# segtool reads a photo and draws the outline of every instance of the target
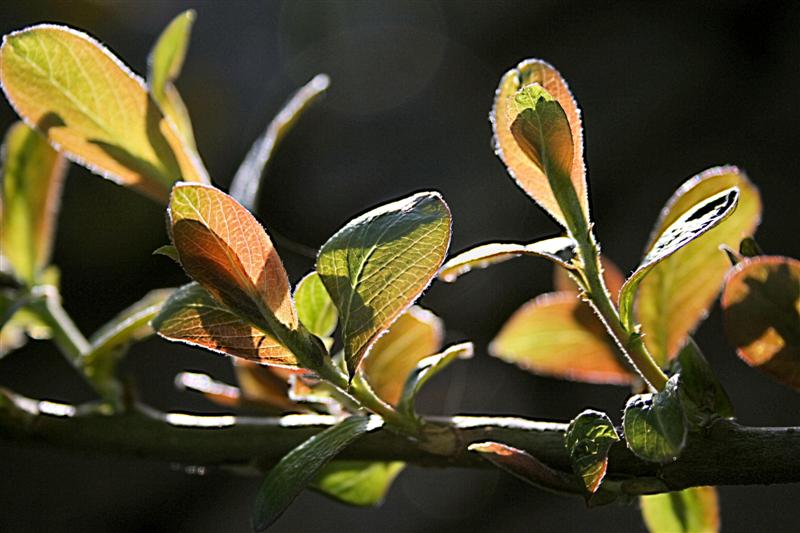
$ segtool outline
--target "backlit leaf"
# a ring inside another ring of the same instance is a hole
[[[604,280],[612,301],[616,304],[618,301],[619,292],[625,281],[624,276],[617,265],[606,257],[602,257],[601,261]],[[554,268],[553,283],[554,287],[557,292],[578,292],[579,288],[575,281],[564,268]]]
[[[442,267],[438,275],[439,279],[446,282],[453,282],[459,277],[475,269],[483,269],[495,264],[500,263],[521,255],[528,255],[546,258],[563,267],[568,269],[573,267],[569,263],[575,254],[575,241],[568,237],[556,237],[528,244],[512,243],[492,243],[481,245],[458,254],[447,261]]]
[[[180,179],[192,181],[209,181],[203,171],[192,164],[183,145],[148,95],[143,82],[97,41],[83,33],[65,27],[43,24],[5,35],[0,53],[0,79],[9,102],[24,120],[45,134],[49,142],[64,152],[69,158],[114,181],[134,188],[158,200],[166,200],[172,184]]]
[[[611,421],[605,413],[591,410],[585,410],[572,420],[566,433],[565,440],[574,472],[581,477],[587,490],[591,493],[596,492],[605,476],[608,462],[608,453],[611,446],[620,439]]]
[[[262,135],[257,138],[239,168],[231,183],[229,192],[234,198],[251,211],[255,211],[264,171],[275,149],[303,113],[321,95],[326,91],[330,84],[330,78],[324,74],[318,74],[296,92],[292,96],[270,123]]]
[[[800,389],[800,260],[777,256],[759,256],[744,259],[731,270],[726,279],[722,297],[725,328],[728,339],[736,348],[738,354],[748,365],[762,369],[776,379],[796,389]]]
[[[496,153],[506,165],[509,172],[523,190],[560,223],[566,227],[566,219],[542,165],[542,160],[531,159],[530,154],[520,145],[512,132],[512,125],[518,118],[520,110],[514,101],[515,96],[521,88],[537,83],[558,102],[566,117],[572,148],[564,171],[567,179],[571,182],[584,215],[588,219],[588,203],[583,156],[582,126],[579,109],[566,83],[557,70],[547,63],[540,60],[531,59],[522,62],[503,76],[497,89],[491,117],[494,133]]]
[[[29,285],[35,284],[42,269],[49,263],[55,230],[55,220],[59,208],[61,191],[67,167],[65,159],[49,145],[41,135],[19,121],[8,130],[3,147],[2,199],[0,213],[0,256],[4,257],[20,279]]]
[[[371,387],[381,399],[392,405],[396,405],[400,398],[407,378],[419,361],[439,351],[442,345],[444,333],[444,326],[440,318],[431,312],[418,306],[412,306],[394,322],[386,333],[377,340],[364,360],[363,371]]]
[[[639,285],[658,263],[664,260],[716,226],[732,214],[738,203],[739,193],[737,187],[732,187],[699,199],[670,223],[665,225],[665,229],[653,241],[640,265],[623,285],[619,296],[620,318],[628,330],[634,330],[633,302]]]
[[[341,502],[361,507],[378,506],[382,504],[394,480],[406,464],[400,461],[388,462],[346,461],[333,461],[321,470],[313,484],[315,489]]]
[[[457,359],[468,359],[472,357],[474,352],[473,343],[467,342],[450,346],[441,353],[429,356],[419,361],[407,378],[400,401],[398,403],[398,411],[408,416],[412,416],[414,412],[414,404],[417,393],[427,381]]]
[[[284,411],[300,411],[305,409],[299,407],[296,401],[290,397],[290,377],[302,374],[303,370],[274,366],[266,366],[237,358],[234,362],[235,372],[243,400],[247,403],[257,404],[262,407],[267,407]]]
[[[359,437],[371,430],[379,428],[380,419],[357,416],[351,416],[338,424],[313,436],[288,453],[269,473],[260,488],[255,503],[253,527],[256,532],[263,532],[276,521],[297,496],[315,477],[322,468],[345,448]]]
[[[574,292],[546,293],[528,302],[515,312],[489,346],[489,354],[537,374],[578,381],[596,383],[629,384],[635,381],[635,376],[620,362],[614,345],[605,328],[590,308]]]
[[[348,223],[324,244],[320,250],[316,268],[339,311],[347,365],[351,377],[358,368],[364,356],[378,337],[418,298],[434,277],[442,264],[450,242],[451,218],[449,209],[439,194],[434,192],[423,192],[372,210]]]
[[[338,321],[338,312],[319,276],[316,272],[311,272],[302,279],[295,288],[294,297],[295,304],[300,322],[313,334],[323,339],[332,336]]]
[[[197,392],[202,394],[211,401],[217,404],[228,407],[239,407],[241,400],[241,393],[238,388],[214,379],[206,374],[191,372],[181,372],[175,376],[175,383],[177,388]]]
[[[717,490],[712,486],[688,488],[681,491],[650,495],[640,497],[642,514],[649,533],[717,533],[720,529],[719,508]]]
[[[664,390],[654,394],[642,394],[631,397],[626,404],[623,420],[625,439],[628,447],[634,454],[648,461],[666,463],[675,460],[680,454],[686,442],[687,427],[678,392],[678,376],[674,376],[668,381]]]
[[[730,400],[724,389],[715,376],[709,364],[691,337],[687,343],[679,352],[677,357],[679,374],[679,393],[684,412],[690,427],[698,428],[707,426],[714,420],[718,418],[732,418],[734,414]]]
[[[736,249],[741,240],[754,232],[760,220],[761,202],[758,191],[743,172],[734,167],[716,167],[708,170],[692,178],[679,188],[663,209],[650,241],[656,240],[662,232],[696,202],[734,186],[739,190],[738,204],[734,212],[716,227],[708,231],[702,238],[689,243],[666,259],[654,266],[640,284],[636,304],[637,318],[642,327],[645,344],[658,363],[664,366],[669,359],[675,356],[687,337],[705,317],[718,294],[724,277],[730,266],[729,260],[719,250],[720,244]]]

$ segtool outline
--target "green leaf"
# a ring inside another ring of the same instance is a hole
[[[276,148],[304,112],[326,91],[330,84],[330,78],[324,74],[318,74],[305,85],[296,91],[270,123],[265,131],[256,140],[238,169],[231,183],[230,190],[230,195],[251,211],[255,211],[264,171]]]
[[[276,521],[297,496],[314,478],[325,465],[355,440],[369,431],[380,427],[381,419],[356,416],[351,416],[338,424],[313,436],[288,453],[269,473],[260,488],[256,499],[253,522],[254,530],[258,532],[264,531]]]
[[[180,261],[177,249],[172,245],[164,245],[153,251],[153,255],[161,255],[167,257],[180,264]]]
[[[800,389],[800,260],[777,256],[746,257],[730,271],[726,279],[721,302],[723,310],[725,329],[729,342],[735,347],[739,357],[749,365],[761,369],[779,381],[796,389]]]
[[[173,183],[180,179],[203,182],[209,181],[203,169],[197,165],[173,128],[150,99],[143,82],[106,49],[88,35],[66,27],[43,24],[5,35],[0,53],[0,80],[8,100],[21,117],[44,134],[49,142],[74,161],[111,180],[131,187],[159,201],[165,200]]]
[[[641,326],[647,348],[661,366],[666,366],[667,361],[675,356],[690,334],[705,317],[718,295],[725,275],[729,268],[729,260],[719,251],[720,245],[735,249],[743,237],[756,231],[761,215],[761,201],[758,191],[742,171],[734,167],[715,167],[690,179],[679,188],[663,209],[650,241],[656,241],[666,229],[697,202],[731,187],[737,187],[739,191],[738,204],[732,213],[702,237],[687,244],[667,258],[655,265],[641,282],[636,300],[636,316]]]
[[[481,245],[458,254],[447,261],[442,267],[438,275],[439,279],[446,282],[453,282],[459,277],[475,269],[482,269],[522,255],[528,255],[546,258],[567,269],[573,268],[570,262],[575,255],[576,242],[568,237],[556,237],[528,244],[510,243],[492,243]]]
[[[731,187],[702,199],[689,208],[673,222],[653,241],[640,265],[628,279],[621,289],[619,301],[621,320],[629,331],[635,331],[635,319],[633,313],[633,302],[639,285],[647,274],[659,263],[721,223],[726,218],[732,214],[738,203],[739,191],[737,187]]]
[[[715,376],[709,364],[691,337],[678,354],[679,385],[678,389],[683,410],[690,427],[697,428],[706,427],[714,420],[720,417],[725,418],[732,418],[734,414],[730,400],[724,389]]]
[[[319,276],[316,272],[312,272],[307,275],[297,284],[294,294],[294,300],[300,322],[313,334],[324,339],[332,336],[338,321],[338,312]]]
[[[397,408],[400,413],[409,416],[413,416],[416,396],[426,382],[456,359],[468,359],[472,357],[474,352],[474,345],[470,342],[452,345],[439,354],[432,355],[420,360],[407,378],[401,398],[398,403]]]
[[[621,361],[617,348],[604,326],[589,307],[573,292],[545,293],[525,304],[512,315],[489,346],[489,354],[536,374],[582,382],[628,385],[636,381],[636,377]]]
[[[521,89],[537,84],[557,102],[568,122],[569,130],[571,161],[561,161],[561,170],[566,176],[558,176],[560,183],[564,177],[570,180],[584,218],[588,219],[589,209],[583,155],[582,127],[579,109],[565,81],[554,67],[541,60],[531,59],[522,62],[503,76],[497,89],[491,117],[496,153],[506,165],[510,174],[524,191],[561,224],[567,228],[567,219],[544,167],[544,160],[540,157],[531,157],[531,144],[522,135],[523,143],[518,142],[521,131],[514,133],[512,128],[521,111],[515,99]],[[563,127],[563,119],[552,104],[546,104],[547,111],[551,110],[556,120],[546,122],[550,125],[558,125],[559,139],[566,143],[566,136]],[[559,183],[559,189],[567,184]]]
[[[347,365],[351,378],[358,368],[364,356],[380,335],[418,298],[434,277],[442,264],[449,245],[451,232],[451,217],[449,209],[439,194],[434,192],[423,192],[372,210],[348,223],[325,243],[320,250],[316,269],[339,311]]]
[[[402,462],[333,461],[321,470],[313,484],[315,489],[341,502],[357,506],[365,507],[378,506],[382,504],[394,480],[406,465]]]
[[[35,314],[29,311],[25,306],[31,301],[25,295],[17,291],[6,289],[0,289],[0,358],[15,350],[24,346],[27,341],[28,337],[35,339],[48,339],[52,337],[52,332],[48,324],[44,322]]]
[[[739,247],[739,252],[741,256],[746,257],[755,257],[761,255],[765,255],[762,249],[753,237],[746,237],[741,240]]]
[[[678,376],[674,376],[668,381],[664,390],[655,394],[642,394],[631,397],[626,404],[623,420],[623,424],[627,446],[634,454],[648,461],[666,463],[675,460],[680,454],[685,444],[687,433],[687,426],[678,391]]]
[[[585,410],[572,420],[566,433],[565,440],[574,472],[581,477],[586,488],[591,494],[596,492],[605,476],[608,462],[608,454],[610,447],[621,439],[620,438],[607,414],[592,410]]]
[[[49,263],[55,232],[55,222],[60,204],[60,196],[67,167],[65,159],[49,145],[43,137],[19,121],[8,130],[3,147],[2,200],[0,204],[0,255],[6,259],[18,278],[30,286],[36,284],[42,270]]]
[[[717,533],[720,528],[719,509],[717,492],[714,487],[693,487],[682,491],[643,496],[640,499],[643,518],[650,533]]]

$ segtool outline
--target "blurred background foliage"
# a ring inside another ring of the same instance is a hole
[[[422,189],[441,190],[454,212],[453,252],[487,240],[529,240],[557,232],[557,227],[515,186],[490,148],[489,108],[500,75],[525,57],[541,57],[554,64],[568,81],[583,110],[593,213],[604,249],[628,274],[636,265],[659,210],[675,188],[692,175],[715,164],[739,164],[762,190],[766,212],[757,237],[765,252],[800,256],[797,216],[799,151],[800,3],[678,2],[656,6],[630,2],[421,2],[213,1],[131,0],[126,2],[14,0],[0,3],[0,32],[5,33],[44,20],[78,27],[97,37],[138,73],[145,74],[147,51],[163,27],[181,10],[194,7],[198,13],[188,57],[178,85],[193,117],[199,149],[216,184],[226,187],[246,151],[291,92],[320,71],[332,75],[329,95],[305,116],[277,152],[262,192],[260,218],[270,230],[315,249],[349,218],[377,204]],[[182,466],[108,457],[88,457],[48,448],[27,449],[0,443],[0,531],[248,531],[253,494],[259,481],[214,471],[189,476]],[[449,340],[474,339],[478,357],[455,366],[423,393],[423,412],[521,415],[541,419],[569,419],[588,406],[620,414],[628,391],[622,387],[582,385],[535,377],[485,355],[486,344],[514,309],[551,286],[551,265],[534,259],[519,259],[448,285],[436,283],[421,303],[446,319]],[[276,531],[403,531],[644,530],[635,507],[586,510],[582,502],[533,490],[498,472],[410,469],[403,473],[380,510],[350,510],[313,493],[305,493],[276,526]],[[64,304],[87,334],[151,289],[185,282],[179,267],[150,252],[167,241],[162,207],[73,165],[68,176],[54,260],[62,269]],[[696,337],[730,394],[741,422],[752,425],[797,425],[800,400],[795,393],[745,366],[724,341],[719,313],[715,309]],[[173,376],[183,369],[202,370],[231,381],[229,361],[209,353],[152,339],[132,349],[127,362],[144,402],[163,409],[218,410],[211,403],[174,389]],[[38,342],[0,361],[0,384],[35,397],[79,402],[91,396],[50,344]],[[798,486],[721,488],[722,521],[725,531],[787,530],[784,512],[800,495]],[[278,244],[294,284],[314,263]],[[0,106],[0,125],[5,129],[16,117],[8,105]]]

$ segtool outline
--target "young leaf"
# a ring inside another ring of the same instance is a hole
[[[607,414],[592,410],[585,410],[572,420],[566,433],[565,440],[574,472],[581,477],[586,488],[591,493],[596,493],[605,475],[608,462],[608,453],[611,446],[621,440]]]
[[[587,305],[573,292],[560,292],[543,294],[525,304],[513,314],[489,346],[489,351],[491,355],[537,374],[583,382],[628,385],[636,380],[636,376],[623,365],[617,355],[616,347],[602,324]]]
[[[323,339],[331,336],[336,328],[338,317],[338,312],[319,276],[316,272],[312,272],[307,275],[297,284],[294,294],[294,300],[300,322],[313,334]]]
[[[719,509],[717,492],[715,488],[706,486],[689,488],[681,491],[644,496],[640,498],[642,514],[649,533],[717,533],[720,528]]]
[[[763,370],[779,381],[796,389],[800,389],[800,260],[777,256],[759,256],[744,259],[731,270],[726,279],[721,302],[723,307],[725,329],[728,339],[736,348],[738,356],[749,365]]]
[[[619,292],[625,281],[624,276],[617,265],[607,258],[603,256],[601,260],[602,268],[602,273],[604,280],[612,301],[616,304],[618,301]],[[557,292],[579,292],[579,288],[575,281],[565,268],[554,268],[553,283],[554,287]]]
[[[357,416],[351,416],[338,424],[310,438],[288,453],[269,473],[260,488],[255,503],[253,525],[255,532],[263,532],[275,522],[297,496],[314,478],[325,465],[355,440],[369,431],[378,428],[382,422],[379,418],[372,418]]]
[[[405,463],[398,461],[389,462],[345,461],[333,461],[321,470],[313,484],[313,488],[343,503],[363,507],[372,507],[381,505],[393,482],[405,466]]]
[[[675,460],[680,454],[685,444],[687,433],[687,427],[678,392],[678,376],[674,376],[668,381],[665,390],[655,394],[642,394],[631,397],[626,404],[623,420],[625,439],[628,447],[634,454],[648,461],[666,463]]]
[[[541,160],[532,159],[519,143],[512,132],[512,126],[521,112],[514,101],[514,97],[522,87],[538,84],[557,101],[558,105],[562,108],[568,122],[571,148],[570,162],[566,162],[565,177],[570,180],[585,218],[588,219],[588,203],[583,156],[582,126],[579,109],[566,83],[555,68],[543,61],[533,59],[522,62],[503,76],[497,89],[491,119],[494,133],[495,151],[505,164],[509,172],[523,190],[560,223],[566,227],[566,218],[552,189]]]
[[[733,213],[700,239],[691,242],[653,267],[640,284],[636,301],[637,318],[642,327],[645,344],[658,363],[664,366],[669,359],[674,357],[688,336],[705,316],[719,293],[725,274],[729,268],[729,260],[718,250],[721,244],[735,249],[742,238],[754,232],[760,220],[761,200],[757,189],[740,170],[734,167],[716,167],[699,174],[682,185],[664,207],[651,237],[651,242],[655,240],[688,209],[697,202],[731,187],[737,187],[739,191],[738,205]]]
[[[9,263],[18,278],[30,286],[38,282],[39,273],[49,263],[55,230],[55,220],[59,208],[61,191],[67,167],[65,159],[49,145],[43,137],[19,121],[8,130],[3,147],[2,204],[0,211],[0,253]]]
[[[175,376],[175,383],[176,387],[182,390],[188,390],[200,393],[214,403],[227,407],[238,407],[241,402],[241,392],[239,388],[235,387],[214,379],[207,374],[183,371]]]
[[[243,318],[235,314],[228,308],[219,304],[205,289],[195,283],[191,283],[176,290],[163,306],[152,322],[153,329],[161,336],[167,339],[205,348],[220,353],[252,360],[258,363],[293,367],[298,364],[297,359],[293,354],[275,339]]]
[[[446,282],[453,282],[459,277],[475,269],[482,269],[501,262],[523,255],[543,257],[550,260],[566,269],[573,268],[570,263],[575,254],[575,241],[568,237],[556,237],[528,244],[510,243],[492,243],[481,245],[458,254],[447,261],[442,267],[438,274],[439,279]]]
[[[15,350],[24,346],[27,341],[28,337],[35,339],[48,339],[52,337],[52,332],[49,325],[44,322],[36,315],[25,307],[28,301],[25,297],[11,290],[0,290],[0,358]]]
[[[376,341],[364,360],[363,371],[370,386],[381,399],[392,405],[398,405],[407,377],[421,360],[441,350],[444,334],[443,321],[430,311],[417,306],[412,306],[393,323],[385,334]]]
[[[737,187],[730,187],[696,202],[666,227],[652,243],[640,265],[628,279],[622,287],[619,298],[620,318],[627,328],[632,331],[635,325],[633,313],[633,302],[638,286],[644,278],[656,265],[719,224],[733,212],[738,203],[739,191]]]
[[[251,211],[255,211],[264,171],[275,149],[306,109],[321,95],[326,91],[330,84],[330,78],[324,74],[318,74],[294,94],[270,123],[265,132],[257,138],[238,169],[231,183],[229,191],[230,195]]]
[[[467,342],[451,346],[441,353],[429,356],[419,361],[407,378],[401,398],[397,405],[398,411],[407,416],[414,416],[414,403],[418,392],[429,379],[457,359],[468,359],[473,356],[474,348],[472,343]]]
[[[742,239],[739,245],[739,254],[743,257],[755,257],[761,255],[765,255],[763,250],[753,237],[746,237]]]
[[[242,359],[234,359],[234,366],[235,373],[244,402],[274,411],[301,411],[306,409],[299,406],[295,400],[290,397],[290,378],[302,375],[305,371],[296,369],[274,366],[267,366]]]
[[[735,415],[729,397],[717,379],[704,356],[690,336],[687,343],[678,354],[679,382],[678,390],[685,415],[690,427],[697,428],[706,427],[714,420],[720,417],[731,418]]]
[[[352,377],[375,340],[418,298],[434,277],[442,264],[449,245],[451,232],[451,217],[449,209],[439,194],[434,192],[423,192],[372,210],[348,223],[325,243],[320,250],[316,269],[340,313],[347,368]]]
[[[0,53],[0,79],[7,98],[19,115],[29,124],[41,131],[53,145],[74,161],[109,179],[131,187],[157,200],[165,200],[172,184],[179,179],[207,182],[208,178],[202,170],[189,163],[185,147],[149,97],[143,82],[98,42],[85,34],[66,27],[43,24],[5,35]]]

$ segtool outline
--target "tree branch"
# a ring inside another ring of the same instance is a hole
[[[32,400],[5,391],[0,397],[0,438],[26,444],[39,443],[84,452],[113,454],[198,465],[226,467],[249,473],[263,472],[299,443],[334,423],[334,417],[314,415],[289,415],[278,418],[259,418],[171,413],[161,413],[145,408],[124,414],[104,415],[87,408]],[[703,485],[738,485],[800,482],[800,428],[752,428],[721,420],[704,432],[691,434],[688,444],[679,459],[666,465],[645,462],[637,458],[622,444],[611,447],[607,480],[625,482],[625,493],[659,492]],[[444,467],[484,467],[489,464],[466,450],[468,443],[490,440],[498,441],[524,450],[553,468],[569,472],[571,468],[564,442],[566,424],[538,422],[518,418],[458,416],[428,419],[441,432],[426,442],[416,442],[383,428],[366,435],[345,451],[341,459],[400,460],[425,466]]]

